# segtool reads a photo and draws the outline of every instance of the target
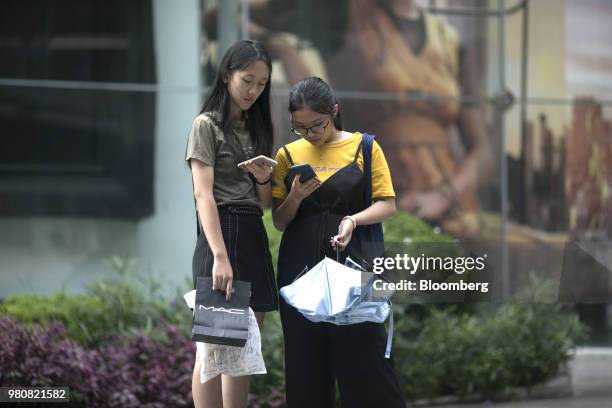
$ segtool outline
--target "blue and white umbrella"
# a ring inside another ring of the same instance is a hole
[[[385,358],[389,358],[390,354],[393,330],[393,317],[390,299],[394,291],[373,294],[373,281],[380,278],[373,273],[356,270],[326,257],[311,269],[297,278],[294,282],[280,289],[280,294],[288,304],[294,307],[309,320],[315,322],[325,322],[340,325],[368,322],[383,323],[391,314]]]

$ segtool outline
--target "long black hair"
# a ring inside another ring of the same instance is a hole
[[[225,78],[230,78],[234,71],[245,69],[257,61],[263,61],[268,67],[270,75],[262,93],[245,113],[246,125],[256,150],[257,154],[271,155],[273,136],[273,127],[270,109],[270,87],[272,68],[272,64],[269,54],[259,42],[248,40],[242,40],[233,44],[225,54],[220,64],[215,81],[205,101],[200,113],[211,112],[220,112],[220,127],[226,134],[231,126],[230,110],[231,98]]]
[[[289,112],[292,113],[305,107],[309,107],[312,111],[323,114],[333,114],[335,106],[338,102],[330,86],[320,78],[312,76],[302,80],[293,86],[290,91],[289,102]],[[337,114],[333,119],[334,127],[338,130],[342,130],[342,122],[339,108]]]

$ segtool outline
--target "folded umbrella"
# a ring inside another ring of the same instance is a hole
[[[373,294],[373,282],[381,277],[370,272],[360,271],[342,264],[326,257],[310,270],[298,276],[294,282],[280,289],[280,294],[288,304],[294,307],[309,320],[315,322],[326,322],[339,325],[353,324],[367,322],[383,323],[391,313],[389,333],[385,358],[390,356],[393,327],[393,319],[390,298],[394,291]],[[354,264],[348,257],[347,262]]]
[[[351,298],[351,294],[361,287],[361,273],[326,257],[314,267],[291,284],[281,288],[280,293],[287,302],[296,308],[310,320],[316,322],[327,321],[334,316],[347,309],[355,302],[356,298]]]

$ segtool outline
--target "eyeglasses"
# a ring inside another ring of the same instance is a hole
[[[291,131],[295,134],[302,137],[307,135],[309,131],[313,134],[318,135],[323,133],[330,122],[330,120],[329,119],[325,125],[317,125],[306,128],[307,127],[298,127],[296,128],[292,126]]]

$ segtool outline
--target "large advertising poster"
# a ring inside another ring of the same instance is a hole
[[[364,0],[345,0],[330,2],[277,1],[249,2],[249,37],[263,41],[277,60],[274,76],[279,87],[277,102],[278,122],[277,143],[282,144],[292,139],[284,120],[286,116],[286,88],[305,76],[316,75],[328,80],[337,93],[344,125],[347,130],[374,134],[384,151],[391,171],[399,208],[423,218],[454,236],[463,237],[479,235],[479,222],[477,215],[481,208],[478,197],[478,187],[491,179],[494,171],[491,144],[485,132],[482,100],[486,77],[484,36],[487,20],[476,16],[454,16],[452,25],[443,13],[443,3],[451,7],[460,2],[437,2],[437,12],[428,12],[427,2]],[[213,22],[216,8],[208,8],[206,21]],[[216,37],[216,27],[209,24],[211,39]],[[474,6],[480,2],[463,2],[462,6]]]
[[[499,2],[455,0],[437,1],[390,0],[286,1],[248,1],[248,21],[242,21],[242,35],[263,42],[274,57],[273,89],[277,147],[296,139],[288,130],[287,96],[289,87],[306,76],[316,75],[328,81],[336,92],[345,130],[373,133],[384,152],[391,171],[398,209],[419,218],[440,232],[464,242],[475,242],[475,251],[491,251],[491,279],[507,280],[506,285],[517,288],[535,266],[525,262],[535,250],[551,261],[536,265],[536,272],[559,283],[570,268],[564,254],[567,241],[610,237],[610,201],[612,152],[610,146],[609,101],[611,93],[610,3],[603,0],[569,1],[507,2],[503,22]],[[219,8],[217,1],[204,2],[206,37],[212,46],[207,65],[214,68],[215,47],[225,28],[216,26]],[[494,249],[502,241],[510,242],[506,278],[502,277],[502,255]],[[596,251],[586,251],[605,265],[610,265],[606,252]],[[507,214],[502,213],[502,189],[507,185]],[[501,171],[501,161],[507,165],[504,175]],[[585,292],[582,300],[592,299]]]

